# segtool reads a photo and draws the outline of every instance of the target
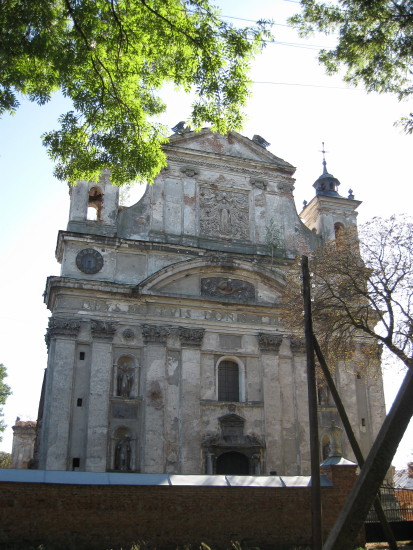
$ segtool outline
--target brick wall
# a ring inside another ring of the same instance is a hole
[[[175,548],[186,543],[198,544],[203,541],[215,547],[227,547],[231,540],[242,541],[251,546],[273,547],[310,544],[311,538],[310,487],[281,487],[147,486],[113,485],[71,485],[65,484],[0,482],[0,545],[4,548],[9,544],[52,545],[59,548],[96,549],[122,548],[126,550],[134,543],[144,541],[160,548]],[[351,467],[329,467],[325,472],[333,482],[333,487],[322,487],[324,534],[329,531],[355,479],[355,469]]]

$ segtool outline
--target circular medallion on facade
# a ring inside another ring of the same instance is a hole
[[[102,269],[104,261],[102,255],[97,251],[93,249],[83,249],[77,254],[76,259],[76,264],[79,270],[87,274],[93,274],[97,273]]]

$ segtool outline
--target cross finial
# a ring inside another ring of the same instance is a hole
[[[327,173],[326,164],[325,155],[327,151],[325,149],[325,144],[326,143],[322,142],[322,151],[321,151],[323,155],[323,174]]]

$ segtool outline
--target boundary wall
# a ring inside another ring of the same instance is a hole
[[[144,543],[158,549],[173,549],[190,543],[197,549],[202,541],[214,548],[231,548],[231,541],[237,541],[249,547],[283,549],[311,545],[311,477],[249,476],[199,476],[71,472],[31,470],[0,470],[0,548],[43,545],[47,548],[84,550],[130,549],[133,544]],[[325,537],[331,528],[355,480],[355,466],[330,466],[324,469],[322,477],[323,529]]]

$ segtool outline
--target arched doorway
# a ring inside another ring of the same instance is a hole
[[[221,454],[216,461],[216,474],[223,475],[249,475],[249,461],[247,457],[243,454],[238,452],[227,452]]]

